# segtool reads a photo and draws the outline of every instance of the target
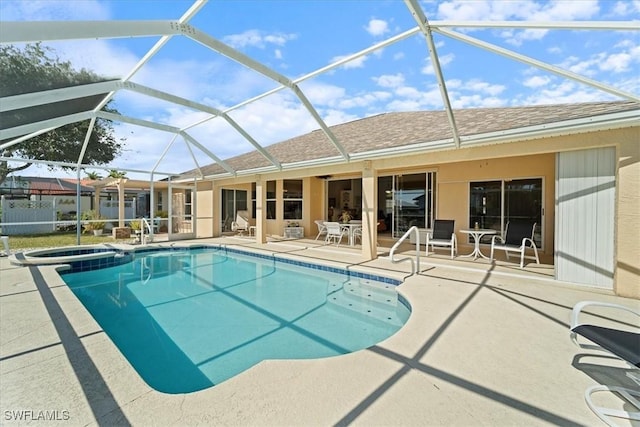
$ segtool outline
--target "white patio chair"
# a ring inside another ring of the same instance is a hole
[[[626,373],[629,378],[638,384],[638,388],[630,389],[619,386],[600,385],[589,387],[585,392],[585,400],[588,406],[602,421],[611,426],[617,425],[612,421],[610,417],[627,419],[640,422],[640,360],[640,329],[638,321],[640,317],[640,310],[617,304],[593,301],[583,301],[576,304],[573,308],[571,316],[570,335],[571,340],[580,348],[587,349],[604,350],[625,361],[632,369]],[[586,307],[601,307],[614,310],[618,312],[625,311],[639,317],[632,321],[633,327],[625,327],[621,329],[586,323],[580,323],[580,315]],[[626,404],[624,409],[617,409],[596,405],[591,396],[598,392],[605,392],[612,393],[624,399]],[[592,344],[581,342],[578,336],[588,339]],[[637,411],[629,411],[633,406]]]
[[[508,261],[509,259],[509,252],[518,252],[520,255],[520,268],[524,268],[524,258],[535,259],[537,264],[540,264],[536,245],[533,239],[536,225],[536,222],[526,221],[509,221],[506,226],[504,238],[497,235],[492,237],[491,246],[491,253],[490,258],[493,262],[495,249],[504,250]],[[535,256],[527,256],[525,253],[527,248],[532,248]]]
[[[329,243],[333,241],[337,243],[338,247],[341,242],[343,237],[349,232],[343,228],[338,222],[324,222],[326,229],[326,235],[325,242]]]
[[[435,254],[435,246],[451,247],[451,259],[453,259],[457,249],[457,240],[454,229],[455,220],[439,220],[435,219],[432,231],[426,235],[426,254],[429,255],[429,246],[431,246]]]
[[[353,238],[354,244],[356,240],[362,243],[362,237],[363,229],[362,227],[358,227],[353,230]]]
[[[231,227],[232,231],[237,232],[241,235],[249,231],[250,224],[248,211],[244,210],[239,210],[236,214],[236,219],[232,222]]]
[[[318,228],[318,233],[315,239],[317,241],[320,236],[325,235],[325,237],[327,233],[326,229],[326,226],[324,225],[324,221],[320,220],[316,220],[314,221]]]

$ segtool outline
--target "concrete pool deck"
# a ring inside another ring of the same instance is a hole
[[[574,304],[583,300],[607,301],[639,308],[640,301],[616,297],[613,293],[554,281],[552,266],[530,264],[522,271],[513,263],[490,264],[486,261],[422,255],[420,274],[407,278],[399,289],[412,306],[412,316],[397,334],[369,349],[328,359],[264,361],[247,371],[212,388],[189,394],[170,395],[155,391],[146,385],[51,267],[15,267],[5,258],[0,258],[0,416],[2,425],[254,425],[258,426],[345,425],[388,426],[467,425],[604,425],[587,407],[583,398],[585,388],[602,383],[632,386],[624,374],[625,366],[599,352],[579,350],[569,339],[569,315]],[[328,248],[310,239],[259,245],[248,239],[230,237],[190,241],[195,244],[223,243],[329,262],[395,277],[406,277],[410,267],[407,263],[392,264],[384,258],[362,263],[358,250],[350,247]],[[637,319],[620,318],[629,324]]]

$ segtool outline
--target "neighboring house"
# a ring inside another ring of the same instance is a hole
[[[72,178],[39,177],[19,176],[9,176],[0,186],[0,194],[7,199],[27,199],[41,201],[55,201],[56,210],[62,215],[75,214],[77,210],[77,180]],[[96,209],[96,188],[100,188],[99,196],[102,203],[106,201],[118,202],[118,189],[114,186],[98,187],[99,181],[85,179],[80,181],[81,212]],[[143,181],[142,185],[130,185],[125,188],[124,198],[128,201],[135,200],[136,207],[135,211],[143,215],[150,210],[148,183]],[[157,198],[162,198],[160,191]]]
[[[640,298],[640,224],[637,219],[640,208],[640,104],[627,101],[522,107],[453,110],[457,132],[455,136],[445,111],[392,112],[330,127],[330,134],[319,130],[266,147],[266,151],[281,164],[275,164],[257,151],[227,159],[225,167],[215,164],[184,173],[181,178],[186,182],[197,180],[194,203],[198,218],[194,231],[196,237],[219,236],[238,210],[249,210],[255,219],[257,242],[265,242],[268,235],[282,236],[287,221],[294,220],[302,226],[307,237],[316,237],[315,219],[335,219],[344,208],[363,221],[362,254],[364,259],[376,258],[379,239],[397,240],[411,225],[429,229],[434,219],[454,219],[461,254],[473,246],[459,229],[472,227],[475,223],[502,232],[510,219],[525,218],[537,221],[535,237],[543,261],[555,265],[556,279],[611,290],[620,295]],[[378,216],[384,216],[390,227],[388,232],[378,234],[376,225]],[[350,156],[346,159],[337,147],[336,140]]]
[[[16,176],[9,176],[5,181],[0,184],[0,194],[7,199],[27,199],[41,201],[56,201],[56,210],[62,214],[76,213],[77,208],[76,200],[77,188],[77,180],[66,178],[40,177]],[[89,185],[92,182],[85,180],[81,182],[80,190],[81,198],[81,211],[92,209],[92,203],[94,191],[93,187]]]

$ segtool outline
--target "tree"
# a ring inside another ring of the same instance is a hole
[[[86,172],[86,177],[90,180],[96,181],[102,179],[102,177],[99,173],[95,172]]]
[[[53,54],[53,50],[38,43],[25,45],[23,50],[11,45],[0,45],[0,97],[4,97],[98,82],[110,80],[83,68],[79,71],[73,68],[70,62],[62,61]],[[71,163],[77,162],[90,122],[89,120],[63,126],[10,147],[1,154],[5,157],[19,157],[25,159],[44,160]],[[103,100],[106,94],[91,96],[10,111],[0,113],[0,125],[3,129],[93,109]],[[123,149],[124,139],[118,140],[113,136],[113,125],[109,120],[97,119],[83,159],[83,164],[107,164],[120,155]],[[11,168],[7,161],[0,161],[0,183],[4,181],[7,175],[30,167],[33,163],[25,163]],[[102,110],[118,114],[117,110],[109,106],[111,101]],[[48,169],[53,170],[58,166],[50,165]],[[62,169],[72,169],[67,166]],[[9,142],[5,140],[0,143]]]
[[[126,178],[126,172],[115,170],[117,169],[110,169],[109,172],[108,176],[111,178],[119,179],[122,178]]]

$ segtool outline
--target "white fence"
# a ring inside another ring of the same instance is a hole
[[[55,201],[14,200],[6,200],[2,195],[1,202],[2,216],[1,221],[2,235],[21,235],[47,233],[55,231],[56,211]],[[24,223],[26,222],[33,223],[22,225],[4,225],[8,223]]]
[[[100,200],[100,215],[104,218],[111,220],[117,220],[119,217],[119,202],[116,200]],[[136,198],[124,201],[125,212],[124,213],[124,218],[130,219],[131,218],[136,218]]]

